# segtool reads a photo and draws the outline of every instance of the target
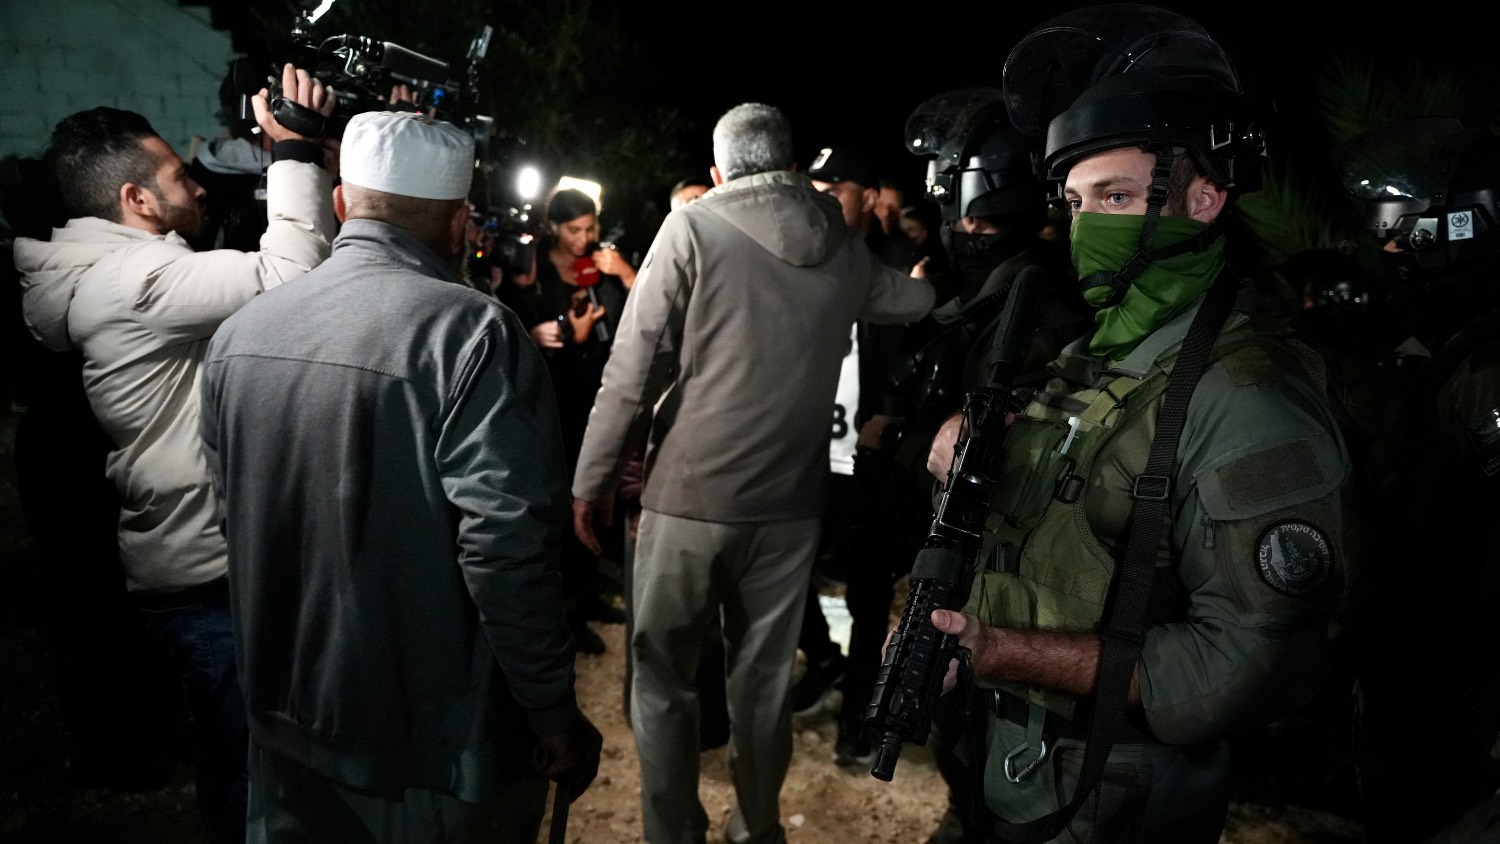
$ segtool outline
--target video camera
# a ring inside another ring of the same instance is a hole
[[[462,79],[455,79],[450,63],[421,54],[395,43],[345,33],[319,39],[311,30],[320,0],[298,0],[303,10],[295,19],[291,30],[292,56],[287,60],[335,91],[337,103],[331,116],[326,117],[285,98],[280,90],[281,61],[264,74],[242,59],[234,65],[234,83],[241,95],[240,119],[254,123],[248,97],[266,87],[271,110],[279,124],[308,138],[339,137],[351,116],[364,112],[407,108],[466,128],[475,137],[477,158],[484,161],[493,133],[493,118],[477,113],[479,64],[487,52],[493,27],[483,25],[469,46],[466,69]],[[404,84],[412,93],[412,102],[390,103],[392,87]]]
[[[531,203],[541,193],[541,172],[526,163],[524,139],[511,135],[497,135],[490,144],[488,157],[480,163],[471,200],[474,207],[470,222],[480,231],[480,248],[471,257],[471,274],[488,278],[490,267],[498,267],[505,278],[531,274],[540,232],[538,212]]]
[[[291,28],[293,54],[288,60],[333,90],[337,101],[333,114],[327,117],[285,98],[280,90],[281,61],[266,74],[242,59],[233,66],[233,84],[241,95],[239,119],[255,124],[248,98],[265,87],[273,117],[283,126],[308,138],[340,137],[349,119],[362,112],[409,109],[449,122],[469,132],[476,145],[475,225],[481,229],[484,247],[476,257],[499,266],[508,276],[530,271],[536,235],[530,207],[514,188],[521,165],[516,155],[525,141],[512,135],[498,134],[492,116],[479,113],[479,64],[487,53],[493,29],[484,24],[469,45],[462,77],[456,80],[453,65],[390,42],[348,33],[317,38],[311,27],[330,2],[298,0],[301,9]],[[390,103],[392,87],[404,84],[412,94],[411,102]]]

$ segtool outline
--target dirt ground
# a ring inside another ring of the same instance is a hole
[[[8,625],[0,630],[0,841],[18,844],[62,842],[92,844],[195,844],[202,841],[197,827],[186,744],[171,782],[154,790],[126,792],[68,786],[64,736],[46,660],[33,633]],[[814,844],[924,843],[945,807],[946,791],[925,748],[907,747],[891,784],[876,780],[863,769],[841,769],[832,763],[834,730],[832,711],[796,720],[795,753],[780,804],[789,842]],[[1308,738],[1311,725],[1294,719],[1236,746],[1237,794],[1221,844],[1359,844],[1361,828],[1349,819],[1351,781],[1347,765],[1338,752]],[[579,657],[580,704],[605,735],[605,749],[598,780],[572,807],[567,839],[572,844],[610,844],[640,841],[641,830],[637,766],[633,739],[621,712],[623,627],[605,624],[596,628],[609,646],[606,655]],[[700,796],[711,820],[710,841],[721,841],[733,797],[723,748],[703,754]]]
[[[946,808],[946,789],[926,748],[907,746],[891,783],[878,781],[865,768],[847,769],[833,765],[834,709],[794,720],[794,755],[780,804],[789,844],[924,844]],[[1347,807],[1346,770],[1338,754],[1307,746],[1308,723],[1294,719],[1236,747],[1237,757],[1245,762],[1239,777],[1240,798],[1233,803],[1221,844],[1357,844],[1362,838],[1360,827],[1339,812]],[[570,810],[567,841],[573,844],[640,841],[641,827],[638,769],[633,738],[621,712],[623,626],[594,625],[609,648],[602,656],[580,656],[578,666],[580,705],[604,734],[605,750],[598,779]],[[699,796],[710,818],[709,842],[722,841],[733,795],[723,748],[702,755]]]
[[[844,769],[833,764],[835,725],[831,709],[814,715],[795,719],[794,757],[781,800],[783,821],[789,842],[924,842],[946,806],[946,790],[929,755],[921,748],[906,748],[890,784],[873,778],[866,769]],[[578,665],[580,705],[605,736],[605,749],[598,780],[573,806],[569,816],[568,842],[639,842],[641,833],[639,774],[632,735],[622,714],[623,626],[595,625],[609,649],[601,656],[580,656]],[[702,754],[699,796],[710,819],[709,841],[722,841],[733,798],[724,748]]]

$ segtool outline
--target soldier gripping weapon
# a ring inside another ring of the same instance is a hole
[[[1011,386],[1029,348],[1045,278],[1041,270],[1030,266],[1018,275],[1007,299],[1005,322],[995,342],[990,383],[969,393],[964,408],[964,431],[927,539],[914,564],[908,600],[899,625],[888,646],[866,718],[882,738],[871,774],[880,780],[891,781],[903,742],[926,743],[932,711],[950,660],[959,655],[956,638],[936,631],[930,618],[934,609],[958,610],[966,603],[976,570],[983,530],[1002,460],[1007,415],[1011,408]]]

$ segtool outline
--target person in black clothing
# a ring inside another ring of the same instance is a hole
[[[1012,282],[1023,268],[1037,265],[1048,271],[1054,282],[1048,286],[1031,349],[1015,383],[1019,389],[1035,388],[1047,380],[1046,364],[1092,323],[1092,313],[1083,301],[1069,265],[1066,239],[1047,240],[1041,235],[1048,221],[1046,191],[1030,164],[1039,143],[1015,130],[1007,117],[999,89],[975,88],[941,93],[921,105],[908,120],[906,140],[911,153],[934,157],[928,176],[927,196],[943,218],[938,231],[948,259],[948,278],[934,281],[935,288],[955,291],[910,331],[913,342],[898,380],[898,393],[906,404],[893,449],[895,463],[916,470],[928,469],[929,446],[946,419],[960,410],[967,392],[989,381],[989,355]],[[934,707],[931,744],[938,768],[949,788],[949,809],[927,844],[969,844],[983,839],[969,823],[974,775],[958,751],[964,724],[959,695],[946,695]],[[921,488],[931,493],[930,477]]]
[[[628,290],[635,280],[635,269],[614,250],[599,247],[598,209],[593,199],[579,190],[558,190],[548,202],[545,214],[547,236],[538,252],[534,292],[528,298],[529,313],[519,314],[531,328],[532,337],[543,350],[557,398],[568,472],[572,473]],[[603,597],[598,557],[582,546],[573,534],[565,532],[562,571],[570,625],[579,651],[602,654],[604,641],[585,624],[589,619],[622,624],[624,613]]]
[[[808,668],[792,691],[793,710],[803,715],[815,711],[836,685],[844,691],[833,760],[840,765],[864,764],[872,759],[872,744],[862,719],[873,689],[894,595],[894,583],[904,574],[921,542],[926,505],[920,497],[898,494],[915,487],[895,481],[893,465],[882,443],[883,431],[895,414],[889,384],[900,358],[906,326],[855,323],[850,354],[855,357],[857,378],[841,378],[836,398],[830,448],[830,494],[823,527],[821,557],[830,560],[834,574],[846,582],[845,597],[852,620],[847,658],[833,641],[815,589],[809,589],[799,644]],[[863,152],[846,146],[823,149],[806,173],[816,188],[838,199],[847,225],[861,234],[873,254],[887,266],[910,271],[919,261],[917,250],[897,225],[888,232],[877,216],[882,183]]]
[[[219,87],[221,117],[227,128],[224,134],[196,145],[187,174],[207,192],[203,201],[204,217],[202,228],[188,240],[196,252],[221,248],[252,252],[259,250],[260,237],[268,227],[265,172],[272,160],[268,137],[251,131],[254,121],[238,119],[241,95],[235,84],[235,65],[233,61]]]

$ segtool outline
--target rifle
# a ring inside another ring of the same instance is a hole
[[[882,736],[871,776],[890,782],[904,742],[926,744],[931,717],[949,661],[957,655],[957,639],[934,629],[930,616],[935,609],[959,610],[966,604],[976,571],[989,504],[1002,467],[1013,380],[1023,365],[1035,328],[1046,275],[1033,265],[1019,272],[1009,292],[1003,323],[991,349],[991,382],[968,393],[962,412],[964,421],[955,450],[955,458],[922,550],[917,553],[910,577],[909,596],[899,624],[888,645],[865,719]]]

